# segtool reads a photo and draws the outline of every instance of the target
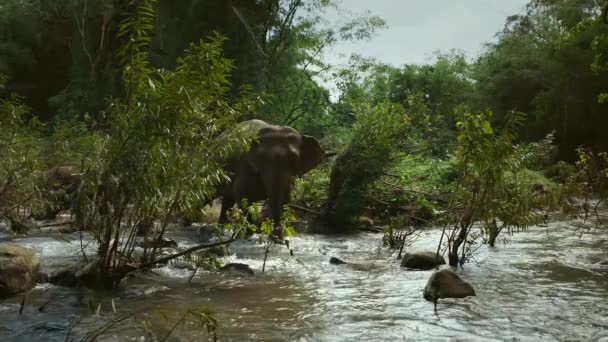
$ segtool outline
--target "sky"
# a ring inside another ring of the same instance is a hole
[[[446,52],[452,49],[462,50],[470,59],[478,56],[483,50],[483,43],[493,41],[496,33],[503,29],[506,18],[513,14],[522,13],[528,0],[342,0],[342,7],[355,13],[364,13],[367,9],[374,15],[378,15],[386,21],[388,28],[381,30],[369,41],[336,44],[325,52],[325,60],[331,64],[338,64],[346,62],[351,53],[357,53],[367,57],[374,57],[383,62],[397,66],[405,64],[418,64],[431,62],[433,53],[439,50]],[[336,13],[327,13],[327,19],[335,20]]]

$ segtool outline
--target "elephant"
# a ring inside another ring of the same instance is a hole
[[[219,221],[220,225],[227,222],[227,211],[233,207],[235,203],[240,205],[244,198],[250,202],[267,200],[269,218],[273,220],[278,238],[282,238],[282,231],[278,229],[284,206],[289,200],[292,184],[295,177],[301,176],[321,163],[330,153],[326,153],[317,139],[311,136],[301,134],[291,127],[272,125],[260,120],[251,120],[238,123],[237,128],[254,137],[249,150],[239,152],[227,162],[226,171],[230,178],[230,182],[225,185],[221,191],[222,199]]]
[[[44,189],[49,192],[51,202],[47,207],[42,218],[49,219],[53,219],[60,211],[73,208],[79,189],[82,178],[82,173],[79,166],[74,165],[59,165],[50,168],[44,171],[43,175],[45,182]]]

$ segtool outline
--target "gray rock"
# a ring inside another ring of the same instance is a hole
[[[230,263],[218,269],[221,272],[230,272],[241,273],[249,275],[254,275],[254,271],[251,269],[249,265],[241,263]]]
[[[449,269],[443,269],[433,273],[429,279],[425,287],[423,296],[427,300],[436,302],[438,299],[445,298],[462,298],[470,296],[476,296],[475,291],[472,286],[463,280],[455,273]]]
[[[199,236],[199,241],[202,242],[208,242],[213,238],[218,236],[218,232],[217,227],[207,224],[202,225],[198,230]]]
[[[124,293],[124,297],[131,298],[151,296],[151,295],[162,292],[169,291],[170,289],[169,287],[161,285],[151,285],[153,286],[145,285],[141,285],[137,286],[133,286],[125,289]]]
[[[418,252],[416,253],[406,253],[403,257],[401,264],[401,268],[402,267],[421,270],[429,270],[437,267],[437,266],[445,264],[445,259],[441,256],[436,256],[436,252]]]
[[[50,283],[69,287],[83,285],[94,288],[99,285],[98,273],[99,259],[95,258],[88,262],[80,261],[73,265],[68,266],[50,275],[49,280]]]
[[[340,259],[335,257],[331,257],[329,261],[331,265],[332,264],[337,265],[345,264],[348,263]]]
[[[35,252],[29,249],[19,245],[10,243],[0,243],[0,298],[6,298],[31,289],[39,279],[40,275],[39,271],[40,263],[39,259]]]
[[[174,261],[171,265],[173,268],[180,269],[185,269],[190,270],[192,271],[196,269],[196,265],[194,263],[182,260],[176,260],[178,261]]]

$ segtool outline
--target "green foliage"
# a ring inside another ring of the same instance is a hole
[[[521,145],[517,147],[515,152],[518,159],[522,161],[525,167],[530,169],[539,170],[547,167],[553,163],[557,153],[557,149],[555,143],[554,134],[549,134],[542,140]]]
[[[20,226],[18,221],[22,220],[33,210],[42,205],[37,194],[41,178],[40,170],[43,166],[40,154],[42,149],[41,126],[37,120],[30,118],[29,110],[18,96],[12,94],[7,98],[0,98],[0,130],[2,134],[0,138],[0,183],[0,220],[9,220],[14,230],[18,230]],[[4,88],[6,78],[0,75],[0,89]]]
[[[518,229],[524,229],[540,220],[534,211],[543,207],[547,203],[542,197],[544,193],[536,194],[529,177],[522,176],[528,157],[528,153],[520,153],[514,144],[518,133],[524,122],[525,116],[519,113],[510,113],[502,130],[497,134],[490,123],[491,113],[472,114],[464,112],[457,125],[461,128],[455,151],[456,162],[455,166],[462,178],[453,184],[449,206],[444,218],[445,225],[453,227],[446,233],[448,254],[451,266],[461,265],[471,256],[476,236],[470,232],[475,224],[482,225],[486,241],[493,247],[501,231],[513,232]]]
[[[396,156],[408,147],[411,124],[411,117],[407,115],[403,106],[386,101],[373,106],[369,104],[360,104],[357,109],[357,120],[353,126],[352,137],[346,148],[337,158],[331,172],[328,199],[323,218],[337,229],[343,229],[350,220],[359,214],[365,207],[366,192],[371,184],[378,180],[394,162]]]
[[[310,171],[301,178],[296,179],[291,194],[291,198],[293,203],[299,206],[316,210],[320,210],[325,204],[327,200],[327,191],[330,181],[330,176],[331,166],[329,163],[320,166]]]
[[[352,57],[349,65],[335,74],[338,80],[338,89],[342,92],[339,101],[332,108],[332,114],[335,118],[336,124],[350,126],[355,121],[354,110],[358,103],[370,102],[374,104],[386,101],[402,104],[413,117],[412,122],[427,125],[423,128],[424,138],[419,141],[427,151],[436,156],[445,157],[449,151],[453,137],[454,119],[453,108],[459,105],[470,107],[474,102],[473,84],[469,77],[469,66],[462,55],[454,54],[439,54],[434,64],[426,66],[408,65],[402,68],[395,68],[375,61],[357,56]],[[416,114],[425,118],[415,118]]]
[[[120,57],[123,64],[123,79],[126,97],[111,99],[107,113],[108,127],[94,146],[99,148],[83,157],[84,183],[77,211],[83,216],[85,226],[92,229],[98,243],[102,276],[107,276],[113,285],[133,253],[134,239],[130,239],[138,223],[160,220],[160,228],[154,239],[161,239],[175,211],[179,208],[187,208],[213,199],[217,186],[228,180],[222,169],[223,162],[242,141],[237,135],[231,135],[220,140],[216,139],[219,134],[233,124],[243,112],[250,109],[253,104],[246,98],[232,106],[227,99],[231,84],[227,76],[233,67],[231,62],[222,56],[221,49],[225,37],[217,36],[191,44],[185,55],[178,59],[175,71],[156,69],[149,64],[147,49],[153,29],[154,19],[152,1],[139,1],[134,17],[124,20],[119,29],[119,37],[124,39]],[[119,249],[118,242],[121,238],[128,242]],[[147,262],[154,260],[154,250],[147,257]]]
[[[571,0],[547,1],[533,0],[527,5],[527,14],[510,16],[496,44],[488,45],[488,50],[475,64],[472,78],[476,80],[476,88],[481,104],[491,107],[501,120],[511,109],[528,113],[528,122],[522,133],[522,138],[528,141],[538,140],[554,130],[560,159],[572,161],[576,158],[574,149],[582,144],[605,150],[608,145],[602,128],[608,124],[605,105],[597,104],[598,96],[604,92],[608,74],[605,69],[597,67],[602,63],[602,38],[606,33],[607,27],[600,18],[606,2],[595,0]]]
[[[573,176],[576,171],[575,165],[561,161],[558,161],[555,165],[551,165],[545,169],[544,174],[547,177],[555,181],[563,184],[570,178]]]
[[[326,109],[329,105],[329,92],[319,84],[319,79],[323,78],[330,67],[322,58],[324,51],[338,42],[349,42],[368,39],[378,30],[386,26],[381,18],[373,16],[360,16],[354,17],[341,9],[338,1],[316,0],[310,1],[290,0],[277,4],[276,15],[272,16],[267,29],[269,39],[264,43],[266,64],[263,69],[263,80],[260,89],[268,95],[268,102],[262,109],[261,118],[270,122],[294,126],[306,133],[321,136],[329,130],[333,120]],[[344,20],[338,25],[332,25],[322,16],[323,12],[333,7],[341,13]]]
[[[383,241],[384,246],[393,249],[400,249],[399,256],[400,257],[402,251],[405,246],[409,246],[415,239],[418,236],[419,230],[412,225],[411,226],[410,218],[406,216],[395,216],[390,219],[388,227],[384,230]]]
[[[597,220],[596,222],[599,226],[603,223],[598,214],[598,209],[608,201],[608,153],[604,152],[595,153],[589,148],[584,148],[580,147],[577,151],[579,157],[575,165],[575,172],[569,176],[564,186],[564,191],[565,201],[564,210],[575,215],[587,220],[592,213]]]

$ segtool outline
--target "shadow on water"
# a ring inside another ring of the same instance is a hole
[[[220,340],[229,341],[259,340],[270,341],[353,341],[437,340],[488,341],[587,340],[608,339],[608,268],[597,262],[608,260],[608,240],[592,235],[576,236],[566,222],[558,222],[545,227],[538,227],[512,235],[510,243],[492,248],[482,245],[473,261],[457,272],[476,288],[477,297],[440,301],[436,314],[432,305],[422,299],[422,291],[431,272],[402,270],[394,255],[381,247],[382,235],[366,234],[346,237],[300,236],[293,239],[294,257],[279,247],[272,251],[265,273],[261,273],[263,250],[252,241],[240,241],[231,248],[233,253],[222,261],[248,263],[256,273],[253,277],[200,272],[187,284],[191,271],[164,267],[155,271],[160,275],[145,274],[129,279],[126,289],[103,293],[55,287],[47,290],[41,285],[30,295],[24,314],[18,317],[19,297],[0,303],[0,341],[64,341],[69,329],[76,341],[104,323],[130,312],[136,312],[134,316],[117,324],[98,340],[103,341],[124,341],[143,340],[143,321],[149,321],[158,334],[166,333],[185,310],[194,307],[204,307],[214,312],[220,324]],[[80,248],[76,240],[70,243],[39,239],[34,241],[26,239],[17,242],[36,248],[43,255],[44,268],[52,268],[67,262]],[[189,325],[175,331],[173,341],[196,341],[206,336],[198,326]],[[433,229],[423,234],[410,250],[433,250],[440,233]],[[332,255],[347,261],[346,265],[333,265],[328,262]],[[36,309],[53,296],[57,296],[42,313]],[[179,245],[188,246],[194,242],[184,238]]]

